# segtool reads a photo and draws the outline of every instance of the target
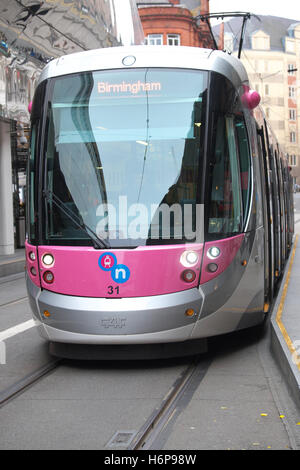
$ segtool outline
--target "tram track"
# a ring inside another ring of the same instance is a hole
[[[6,307],[16,304],[23,302],[27,300],[28,300],[28,296],[24,296],[26,297],[21,297],[21,298],[10,301],[3,304],[0,304],[0,308]]]
[[[127,448],[127,450],[146,450],[158,448],[162,449],[162,435],[165,431],[168,425],[177,414],[185,407],[192,397],[194,392],[204,377],[211,363],[212,359],[203,360],[203,356],[200,363],[199,359],[192,362],[181,374],[174,383],[172,387],[167,393],[159,406],[154,410],[145,423],[136,434]]]
[[[28,374],[3,391],[0,392],[0,408],[1,408],[27,390],[34,385],[41,379],[58,367],[61,363],[63,359],[53,359],[39,368],[32,372]]]
[[[134,435],[126,450],[147,450],[155,448],[163,448],[162,436],[165,435],[167,427],[172,421],[187,405],[196,389],[204,377],[211,363],[211,359],[203,360],[203,356],[200,361],[195,359],[182,371],[164,397],[139,430]],[[0,409],[12,401],[37,383],[60,366],[64,359],[54,358],[52,360],[28,374],[16,382],[0,393]]]

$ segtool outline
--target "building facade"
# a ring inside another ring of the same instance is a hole
[[[137,3],[145,37],[146,44],[151,45],[188,46],[210,48],[214,47],[212,36],[208,24],[196,18],[199,14],[203,15],[209,13],[209,4],[208,0],[200,0],[196,2],[190,2],[189,7],[196,7],[192,10],[188,8],[185,1],[175,0],[171,0],[160,2],[155,0],[149,1],[140,0]]]
[[[0,254],[12,254],[16,247],[24,246],[25,230],[24,216],[25,210],[25,174],[29,142],[29,119],[28,104],[32,99],[37,81],[44,66],[53,58],[75,52],[98,48],[143,43],[144,37],[135,0],[73,0],[72,2],[56,0],[46,0],[42,2],[31,0],[14,1],[8,0],[1,0],[0,5],[0,222]]]
[[[295,20],[262,15],[259,19],[252,17],[247,26],[247,31],[241,58],[249,76],[251,86],[259,92],[262,98],[261,103],[272,128],[276,134],[283,150],[288,156],[289,164],[292,168],[292,175],[294,179],[294,183],[300,185],[300,58],[300,25]],[[241,26],[240,21],[235,20],[225,23],[224,44],[224,49],[235,54],[239,38],[235,33],[239,31]],[[215,33],[219,34],[219,27]]]

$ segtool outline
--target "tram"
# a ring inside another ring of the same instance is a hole
[[[51,61],[43,70],[34,97],[31,113],[31,149],[28,170],[27,206],[26,275],[29,300],[40,334],[49,341],[51,354],[68,356],[71,346],[120,350],[135,345],[142,350],[156,345],[162,353],[169,345],[175,355],[197,350],[202,339],[258,325],[266,318],[292,243],[294,226],[292,180],[288,163],[259,105],[259,95],[250,89],[247,73],[239,60],[227,53],[198,48],[158,46],[133,46],[94,50],[68,55]]]

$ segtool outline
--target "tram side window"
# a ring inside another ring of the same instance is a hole
[[[244,217],[244,223],[247,216],[250,201],[251,181],[250,155],[248,137],[245,123],[242,117],[236,115],[235,120],[235,125],[239,158],[240,169],[241,183],[241,188],[243,209]]]
[[[35,192],[34,190],[35,186],[34,182],[35,176],[35,155],[36,143],[37,125],[32,123],[31,133],[30,150],[30,157],[28,162],[27,179],[28,183],[27,204],[27,230],[30,242],[32,242],[36,239],[35,226]]]
[[[35,243],[37,236],[37,228],[36,224],[38,215],[37,197],[38,185],[38,172],[36,171],[38,167],[38,160],[40,152],[39,137],[41,119],[41,115],[43,111],[43,106],[46,82],[42,82],[36,90],[33,102],[31,114],[31,126],[30,149],[30,155],[28,161],[27,172],[26,219],[26,225],[29,243]]]
[[[241,186],[238,152],[238,147],[236,141],[236,128],[233,116],[229,116],[219,115],[215,122],[214,135],[213,141],[215,142],[213,158],[211,165],[211,194],[209,208],[209,217],[208,232],[211,234],[218,234],[218,236],[226,236],[239,233],[242,228],[242,215],[243,217]]]
[[[65,210],[74,217],[80,219],[80,215],[77,207],[72,198],[66,182],[65,176],[61,168],[61,163],[60,159],[59,146],[55,145],[55,129],[53,117],[53,112],[49,106],[48,113],[47,146],[47,188],[60,200],[63,205]],[[76,224],[67,216],[65,212],[58,208],[53,202],[52,198],[47,201],[48,207],[46,225],[46,233],[52,237],[61,238],[62,236],[80,239],[84,236],[84,232],[80,230]]]

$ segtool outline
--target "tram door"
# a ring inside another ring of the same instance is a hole
[[[281,237],[280,204],[280,192],[278,178],[276,156],[271,146],[270,148],[269,156],[270,162],[270,166],[272,174],[272,195],[273,207],[274,221],[273,225],[274,235],[274,245],[275,251],[274,255],[275,261],[275,276],[276,280],[279,278],[281,270]]]
[[[285,209],[284,186],[283,174],[282,161],[281,157],[277,144],[277,150],[275,152],[277,159],[278,178],[280,191],[280,218],[281,224],[280,222],[281,232],[281,269],[283,272],[286,256],[286,220],[285,215],[286,211]]]
[[[262,184],[264,223],[264,267],[265,289],[265,302],[270,303],[272,302],[274,290],[274,243],[273,220],[273,213],[272,190],[271,180],[272,176],[269,164],[266,147],[266,143],[263,126],[259,129],[257,129],[257,137],[259,156],[262,177],[261,180]]]

